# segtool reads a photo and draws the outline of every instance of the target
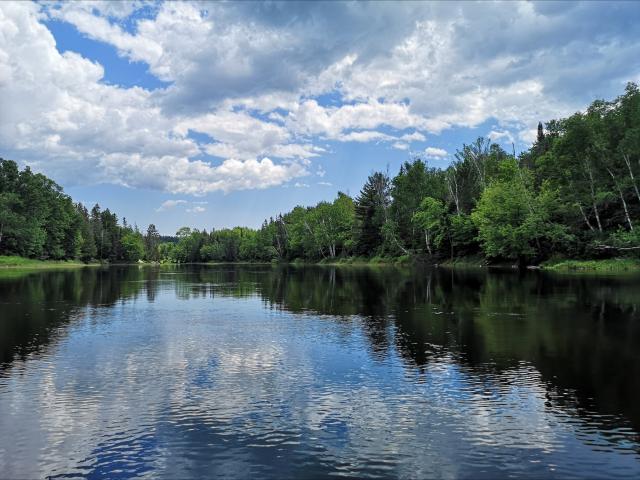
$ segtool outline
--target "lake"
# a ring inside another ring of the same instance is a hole
[[[190,266],[90,268],[31,272],[0,272],[0,478],[129,478],[134,477],[173,478],[313,478],[331,476],[414,478],[640,478],[640,278],[636,276],[555,276],[541,272],[455,271],[443,269],[194,265]]]

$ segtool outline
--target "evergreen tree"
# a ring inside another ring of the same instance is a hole
[[[144,240],[145,252],[145,258],[150,261],[159,261],[159,253],[158,249],[160,242],[160,235],[154,224],[149,224]]]
[[[88,210],[82,204],[78,203],[76,207],[79,214],[80,225],[79,229],[81,238],[80,257],[83,261],[87,262],[97,257],[97,252],[93,229],[91,223]]]
[[[359,195],[355,198],[355,248],[358,255],[374,255],[381,246],[383,241],[382,232],[382,227],[385,223],[387,219],[387,212],[390,202],[390,187],[388,175],[377,171],[369,176]]]

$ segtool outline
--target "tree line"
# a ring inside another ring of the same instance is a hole
[[[96,260],[129,262],[138,260],[182,262],[239,261],[331,261],[346,257],[418,257],[433,261],[479,254],[488,259],[536,263],[555,255],[573,258],[597,258],[640,253],[640,192],[637,178],[640,174],[640,89],[630,82],[622,95],[611,101],[597,100],[585,111],[538,126],[537,139],[529,149],[517,155],[483,137],[457,151],[451,164],[445,169],[431,167],[418,155],[403,163],[394,178],[386,172],[372,172],[355,199],[341,192],[332,202],[323,201],[312,207],[295,206],[291,211],[267,220],[257,229],[243,227],[206,231],[182,227],[174,237],[161,237],[153,224],[144,232],[97,205],[89,212],[82,204],[74,204],[51,179],[5,160],[0,161],[0,253],[42,258]]]

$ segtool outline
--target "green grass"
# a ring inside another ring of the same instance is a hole
[[[558,272],[585,272],[608,273],[628,272],[635,271],[640,271],[640,260],[636,259],[622,258],[617,258],[613,259],[589,260],[550,260],[540,265],[543,270]]]
[[[77,267],[82,267],[88,265],[76,260],[43,260],[31,259],[18,256],[0,256],[0,269],[25,269],[44,268]]]

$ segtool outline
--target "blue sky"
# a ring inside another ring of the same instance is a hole
[[[53,177],[75,199],[90,206],[97,202],[142,227],[154,222],[163,234],[172,234],[182,225],[208,229],[239,225],[258,226],[263,219],[294,207],[332,199],[339,190],[356,195],[370,172],[388,169],[393,175],[412,152],[422,155],[432,166],[446,166],[459,146],[483,135],[508,148],[525,149],[534,138],[537,122],[565,116],[586,107],[594,98],[610,98],[621,93],[626,82],[640,79],[640,10],[634,2],[385,3],[321,2],[309,3],[99,2],[4,2],[0,4],[0,155]]]

